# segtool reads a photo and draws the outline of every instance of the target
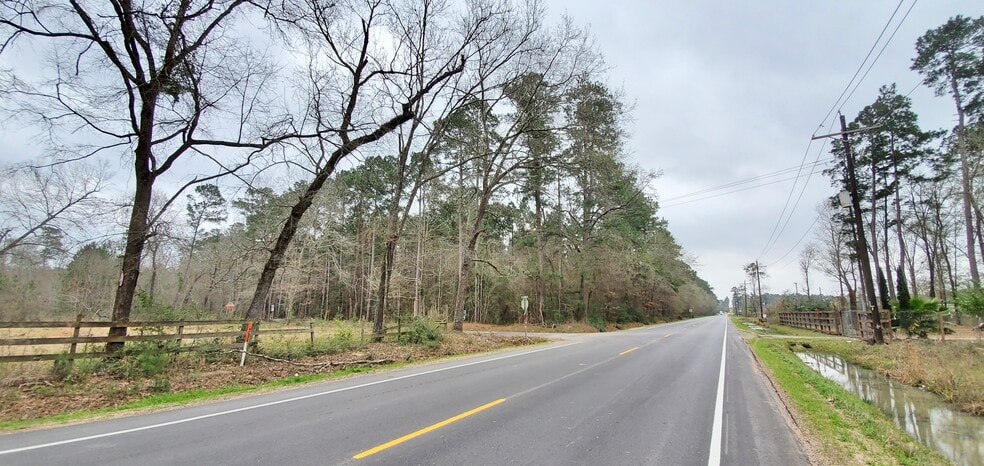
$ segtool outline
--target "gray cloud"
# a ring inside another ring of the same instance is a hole
[[[608,84],[621,89],[634,106],[628,151],[635,164],[664,173],[655,184],[662,200],[799,165],[811,137],[856,70],[895,8],[896,2],[792,2],[781,0],[741,2],[692,1],[684,2],[548,0],[550,14],[567,14],[577,24],[588,24],[610,68]],[[721,297],[743,279],[741,266],[758,258],[774,228],[793,185],[791,181],[673,207],[670,201],[660,212],[669,222],[670,230],[687,251],[698,257],[699,271]],[[984,5],[974,1],[918,2],[862,85],[842,108],[849,118],[876,98],[878,86],[897,82],[901,92],[907,92],[919,83],[919,76],[909,70],[916,38],[957,14],[976,16],[984,14]],[[837,191],[825,176],[814,174],[777,243],[761,258],[771,276],[763,286],[777,292],[794,289],[793,283],[802,281],[796,262],[799,248],[793,246],[807,231],[816,217],[816,205]],[[911,94],[925,128],[952,126],[952,103],[921,87]],[[806,155],[807,162],[831,156],[816,143]],[[832,281],[816,280],[826,291],[835,289]],[[906,0],[896,19],[901,18],[911,3]],[[794,190],[790,208],[800,194],[801,184]]]

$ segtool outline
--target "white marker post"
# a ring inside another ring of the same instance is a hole
[[[521,307],[523,311],[524,331],[524,338],[528,339],[528,331],[527,327],[528,325],[528,315],[527,311],[529,303],[528,296],[524,295],[521,298]]]
[[[251,333],[253,325],[253,322],[249,321],[251,322],[247,322],[247,326],[241,356],[240,367],[244,366],[247,350],[248,345],[250,340]]]

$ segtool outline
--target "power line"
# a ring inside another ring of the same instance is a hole
[[[778,240],[788,223],[788,219],[792,217],[792,210],[787,218],[786,215],[792,195],[796,188],[797,183],[794,183],[790,190],[779,216],[762,251],[758,255],[756,260],[758,260],[767,253]],[[812,139],[806,149],[801,160],[799,171],[797,173],[797,179],[805,164],[805,162],[813,143]],[[805,191],[806,184],[805,182],[801,194]],[[783,223],[783,217],[786,217],[786,223]],[[817,160],[821,154],[818,152]],[[811,170],[810,176],[813,175]],[[779,227],[782,223],[782,228]]]
[[[874,51],[878,46],[899,11],[905,0],[900,0],[893,12],[852,77],[826,114],[818,128],[824,127],[833,112],[848,101],[853,95],[887,47],[913,8],[917,0],[913,0],[913,2],[873,60],[869,64],[868,61]],[[792,217],[805,192],[813,171],[811,171],[801,189],[796,201],[790,210],[789,203],[796,188],[796,182],[790,189],[787,199],[771,234],[758,258],[761,259],[778,241]],[[803,163],[804,165],[812,144],[812,139],[803,155]],[[867,63],[869,65],[860,79],[857,78]],[[822,144],[816,158],[819,159],[822,151]]]
[[[850,99],[860,86],[871,70],[893,39],[900,28],[911,12],[918,0],[914,0],[891,34],[885,42],[862,76],[858,81],[855,86],[844,100],[844,105]]]
[[[781,256],[772,263],[766,267],[771,267],[777,264],[790,254],[794,250],[798,247],[810,232],[812,232],[813,228],[818,222],[820,219],[820,215],[817,215],[812,223],[805,231],[801,237],[797,240],[795,244],[791,247]]]
[[[840,108],[841,101],[850,88],[854,81],[858,76],[888,28],[904,2],[904,0],[900,0],[889,19],[881,31],[852,77],[841,93],[822,120],[821,125],[828,120],[836,109]]]
[[[707,188],[692,192],[667,198],[661,199],[662,202],[673,203],[682,199],[712,192],[758,181],[790,173],[797,170],[802,167],[795,166],[792,167],[736,181],[713,187]],[[812,163],[815,165],[823,165],[835,159],[829,158]]]
[[[794,180],[805,175],[798,175],[771,181],[755,185],[733,190],[711,195],[699,198],[667,203],[668,204],[660,204],[660,208],[665,208],[674,207],[685,204],[712,199],[735,193],[780,183]]]

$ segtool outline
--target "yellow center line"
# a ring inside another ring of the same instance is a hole
[[[354,456],[353,459],[361,459],[412,439],[482,411],[506,401],[502,398],[450,418],[388,442],[362,452]]]
[[[638,349],[638,347],[634,347],[619,353],[619,356],[622,356],[627,354]]]
[[[669,337],[669,336],[673,335],[673,333],[669,333],[665,335],[664,334],[663,338]]]

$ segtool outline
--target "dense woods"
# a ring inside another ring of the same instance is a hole
[[[585,321],[603,329],[607,323],[652,321],[713,312],[717,304],[707,283],[698,277],[659,214],[656,177],[629,164],[624,146],[628,110],[623,96],[605,83],[603,60],[582,28],[565,20],[552,25],[538,2],[375,0],[259,2],[229,1],[113,2],[98,6],[82,2],[5,2],[0,9],[1,53],[14,58],[41,52],[46,58],[34,67],[0,71],[1,108],[9,122],[32,129],[32,152],[3,167],[0,189],[0,319],[38,319],[79,313],[107,319],[213,317],[367,319],[377,325],[397,314],[449,320],[460,331],[464,322],[514,323],[523,320],[519,297],[528,295],[530,323]]]

